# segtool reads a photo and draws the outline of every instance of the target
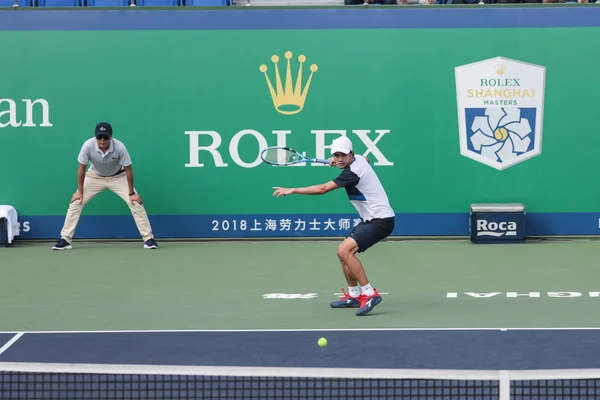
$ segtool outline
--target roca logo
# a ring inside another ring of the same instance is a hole
[[[496,237],[505,236],[517,236],[517,222],[508,222],[504,221],[500,222],[489,222],[483,219],[479,219],[476,221],[477,231],[477,236],[492,236]]]

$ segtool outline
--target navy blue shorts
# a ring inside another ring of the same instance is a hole
[[[346,237],[351,237],[357,242],[359,250],[357,251],[360,253],[365,251],[391,234],[395,226],[395,218],[393,217],[381,219],[377,218],[366,222],[362,222],[355,226],[352,230]]]

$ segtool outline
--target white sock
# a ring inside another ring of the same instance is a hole
[[[362,293],[368,296],[370,296],[374,295],[374,291],[370,284],[371,283],[367,283],[366,285],[361,287],[362,291]]]
[[[354,297],[358,297],[360,295],[359,286],[355,286],[353,287],[349,286],[349,292],[350,296]]]

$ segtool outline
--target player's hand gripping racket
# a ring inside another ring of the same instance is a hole
[[[313,163],[320,163],[329,165],[330,161],[326,159],[313,158],[307,157],[296,151],[287,147],[279,147],[274,146],[263,149],[260,155],[264,162],[272,165],[283,166],[306,162]]]

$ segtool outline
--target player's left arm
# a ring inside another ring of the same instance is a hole
[[[276,197],[291,195],[291,194],[314,195],[320,195],[325,194],[340,187],[334,181],[330,181],[323,184],[315,185],[299,188],[292,188],[272,187],[277,190],[272,195]]]

